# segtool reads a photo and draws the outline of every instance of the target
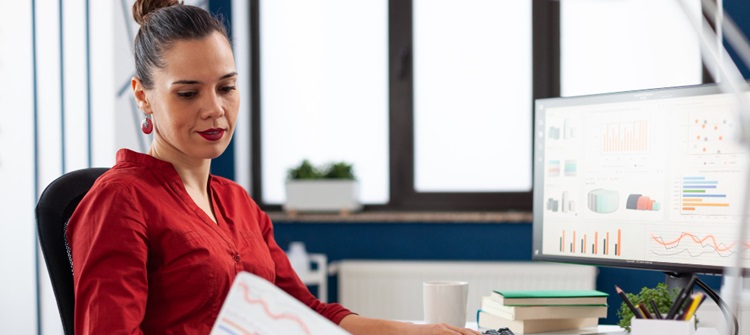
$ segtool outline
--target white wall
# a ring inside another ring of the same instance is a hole
[[[139,26],[133,22],[130,12],[133,0],[111,1],[77,0],[28,0],[24,1],[3,1],[0,5],[0,121],[0,218],[3,228],[0,241],[0,334],[63,334],[62,326],[44,261],[38,248],[34,210],[38,197],[49,183],[64,173],[89,166],[110,166],[114,164],[116,149],[124,147],[143,152],[151,140],[140,132],[139,123],[142,116],[132,104],[129,82],[133,74],[132,39]],[[249,110],[249,44],[247,38],[247,3],[237,0],[232,5],[240,9],[231,19],[245,21],[238,26],[245,30],[234,34],[235,43],[244,50],[237,55],[239,68],[243,68],[248,81],[242,93],[247,96],[243,109]],[[249,152],[249,133],[240,135],[242,143],[235,142],[238,152]],[[243,154],[236,167],[247,169],[249,165],[248,154]],[[206,0],[185,2],[206,7]],[[249,111],[245,124],[237,127],[249,129]]]
[[[49,333],[61,333],[59,318],[43,260],[37,260],[38,255],[34,211],[37,197],[48,183],[64,172],[88,166],[92,163],[107,165],[109,161],[101,159],[101,151],[112,152],[109,138],[113,125],[106,116],[89,117],[89,107],[111,111],[108,84],[107,74],[112,67],[107,46],[111,24],[106,14],[110,12],[105,3],[97,3],[89,8],[94,15],[86,22],[86,0],[68,0],[61,9],[58,1],[4,1],[0,23],[0,106],[3,116],[0,120],[0,216],[4,230],[0,237],[0,267],[4,270],[0,276],[0,334],[31,334],[39,332],[39,326]],[[89,131],[93,122],[106,131]],[[87,72],[87,61],[97,68],[96,72]],[[89,79],[99,84],[91,86],[91,99],[88,88]],[[91,26],[91,34],[86,34],[87,23]],[[86,49],[87,37],[92,49]],[[43,318],[38,322],[38,308]]]
[[[33,206],[35,202],[33,162],[34,158],[33,135],[34,116],[33,111],[33,91],[31,51],[31,5],[22,1],[5,1],[0,7],[0,116],[0,191],[0,221],[4,230],[0,237],[0,266],[3,270],[0,274],[0,333],[9,334],[27,334],[36,332],[36,303],[35,236]]]

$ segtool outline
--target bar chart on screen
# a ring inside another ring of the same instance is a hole
[[[610,122],[605,122],[602,127],[601,139],[602,147],[601,145],[602,152],[606,154],[617,153],[640,153],[648,151],[649,147],[649,124],[647,120],[636,120],[634,121]]]
[[[210,335],[220,335],[224,334],[237,335],[270,335],[274,334],[331,335],[345,335],[349,333],[334,324],[271,283],[261,278],[247,272],[241,272],[235,280],[226,299]]]
[[[680,210],[680,214],[685,215],[717,215],[721,216],[734,215],[741,215],[741,207],[739,201],[742,190],[739,185],[733,183],[729,177],[720,173],[712,173],[706,174],[683,175],[679,181],[679,187],[676,194],[679,198]]]
[[[569,253],[586,254],[594,256],[622,256],[622,242],[623,238],[621,229],[611,229],[611,232],[607,230],[591,229],[562,229],[559,238],[559,244],[556,249],[561,253]]]

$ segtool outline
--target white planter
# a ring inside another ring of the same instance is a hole
[[[351,212],[360,210],[362,206],[359,201],[359,185],[357,181],[353,180],[291,180],[286,182],[286,202],[283,206],[284,210],[290,212]]]

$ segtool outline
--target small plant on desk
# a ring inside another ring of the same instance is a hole
[[[670,291],[665,283],[660,283],[654,288],[643,287],[640,293],[636,294],[629,293],[625,293],[629,300],[635,305],[642,303],[648,306],[649,311],[653,311],[650,302],[652,300],[657,304],[660,314],[666,315],[670,308],[678,293],[676,289]],[[617,314],[620,319],[619,322],[619,326],[626,330],[629,334],[631,330],[631,320],[634,316],[634,314],[624,301],[618,310]]]

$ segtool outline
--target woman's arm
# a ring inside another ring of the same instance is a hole
[[[254,209],[258,224],[260,228],[263,239],[273,260],[276,273],[274,284],[286,292],[324,317],[335,323],[339,323],[342,318],[347,315],[353,313],[337,303],[324,303],[320,301],[313,295],[310,292],[306,285],[302,282],[293,269],[286,254],[275,240],[273,232],[273,225],[269,217],[248,197],[248,201]]]
[[[414,324],[405,322],[368,318],[353,314],[343,318],[339,325],[346,330],[354,335],[416,335],[479,335],[480,333],[474,330],[463,328],[459,328],[445,324]]]
[[[142,334],[140,327],[145,313],[148,288],[146,267],[148,254],[145,226],[128,190],[114,185],[107,185],[90,191],[78,207],[71,219],[68,227],[67,236],[70,243],[74,272],[75,304],[75,334]]]

